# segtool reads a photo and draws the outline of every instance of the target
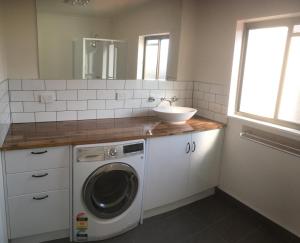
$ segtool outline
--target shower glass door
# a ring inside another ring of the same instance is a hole
[[[124,41],[115,40],[111,40],[92,38],[83,38],[83,47],[82,76],[83,79],[121,79],[125,76],[126,70],[126,52],[127,46]]]

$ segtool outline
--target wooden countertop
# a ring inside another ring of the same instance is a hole
[[[221,128],[224,127],[224,124],[198,117],[195,117],[191,119],[184,124],[176,125],[161,122],[156,117],[141,117],[137,118],[104,119],[92,120],[70,121],[58,122],[24,123],[11,125],[1,150],[10,150],[57,146],[70,145],[89,144],[122,141],[172,135],[182,134],[184,133],[196,131],[203,131]]]

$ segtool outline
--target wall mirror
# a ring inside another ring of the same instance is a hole
[[[39,73],[41,79],[143,79],[176,80],[181,20],[181,0],[36,0],[38,37]]]

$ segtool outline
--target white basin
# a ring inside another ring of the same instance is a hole
[[[165,106],[158,106],[160,107],[155,107],[153,110],[157,117],[158,117],[163,121],[171,123],[179,124],[184,123],[188,120],[193,117],[193,116],[197,111],[196,109],[187,107],[166,106]]]

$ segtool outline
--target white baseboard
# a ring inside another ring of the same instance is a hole
[[[28,237],[14,239],[10,240],[10,243],[40,243],[45,241],[49,241],[64,238],[69,237],[69,230],[67,229],[68,230],[64,230],[52,232],[36,235]]]
[[[160,207],[153,209],[148,210],[143,213],[143,219],[144,219],[157,215],[167,212],[194,202],[210,196],[214,194],[215,192],[215,188],[211,188],[213,189],[209,189],[200,193],[173,203]]]

